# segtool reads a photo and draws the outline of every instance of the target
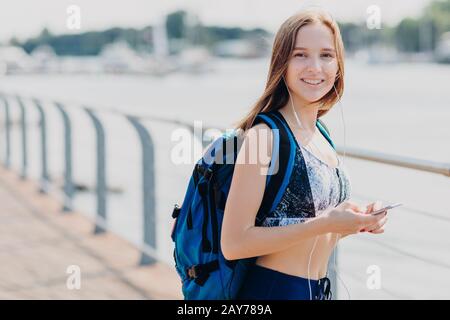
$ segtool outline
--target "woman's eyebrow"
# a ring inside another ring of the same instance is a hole
[[[336,52],[336,50],[331,48],[323,48],[320,50],[325,51]],[[308,50],[308,48],[302,47],[294,47],[294,50]]]

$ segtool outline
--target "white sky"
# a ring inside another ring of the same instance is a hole
[[[369,5],[378,5],[381,10],[382,23],[391,24],[396,23],[406,16],[418,16],[423,8],[430,0],[318,0],[312,1],[286,0],[141,0],[5,0],[0,0],[0,41],[8,40],[13,36],[23,39],[38,34],[45,25],[52,32],[58,34],[75,32],[66,27],[67,14],[66,10],[69,5],[78,5],[81,9],[81,29],[76,33],[91,30],[100,30],[114,26],[127,27],[141,27],[153,24],[164,15],[178,9],[187,9],[197,13],[204,24],[209,25],[252,27],[262,27],[274,32],[285,19],[296,11],[307,5],[318,5],[329,11],[335,18],[341,21],[364,21],[367,15],[366,10]]]

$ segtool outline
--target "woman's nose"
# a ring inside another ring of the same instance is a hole
[[[321,70],[321,66],[320,61],[318,58],[310,57],[312,58],[308,59],[308,63],[307,67],[308,71],[315,72],[317,72]]]

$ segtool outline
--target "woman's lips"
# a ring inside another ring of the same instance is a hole
[[[324,82],[326,80],[322,79],[311,79],[301,78],[300,80],[308,85],[313,86],[313,87],[318,86]]]

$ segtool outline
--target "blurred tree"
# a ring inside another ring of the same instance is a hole
[[[19,40],[15,37],[13,37],[9,40],[8,44],[12,46],[21,46],[21,44]]]
[[[438,40],[441,34],[450,31],[450,0],[441,0],[439,1],[434,1],[429,4],[424,11],[424,14],[421,20],[422,29],[422,39],[421,43],[427,49],[435,49]],[[426,39],[427,36],[430,39]]]
[[[395,27],[384,26],[378,30],[369,30],[364,23],[339,23],[346,51],[354,51],[375,44],[381,44],[395,46],[402,51],[413,52],[433,50],[441,34],[450,30],[450,0],[437,0],[431,2],[424,10],[422,16],[416,19],[405,18]],[[35,47],[44,44],[50,45],[58,55],[95,55],[99,53],[104,45],[117,41],[125,41],[134,49],[151,51],[152,25],[140,30],[135,29],[113,28],[99,32],[87,32],[80,34],[75,34],[55,36],[46,28],[36,37],[21,43],[14,38],[8,43],[22,46],[27,52],[31,52]],[[248,30],[236,27],[204,26],[195,15],[182,10],[178,10],[169,14],[166,20],[167,34],[172,43],[178,43],[180,49],[187,43],[212,47],[220,41],[245,38],[250,39],[266,39],[269,34],[266,30],[259,28]]]
[[[424,15],[429,17],[435,24],[437,34],[441,34],[445,32],[450,31],[450,0],[440,0],[438,1],[433,1],[426,7]]]
[[[52,35],[50,31],[45,27],[41,32],[38,37],[37,40],[45,43],[46,42],[52,37]]]
[[[187,12],[183,10],[179,10],[172,13],[167,16],[166,23],[167,33],[169,38],[174,38],[179,39],[184,37],[185,20],[187,15]]]
[[[338,23],[343,41],[344,42],[344,46],[347,51],[355,51],[358,47],[361,42],[362,42],[361,37],[361,35],[360,26],[354,23]]]
[[[411,18],[404,18],[399,24],[396,28],[395,37],[397,47],[400,51],[413,52],[418,52],[420,48],[419,29],[419,21]]]

